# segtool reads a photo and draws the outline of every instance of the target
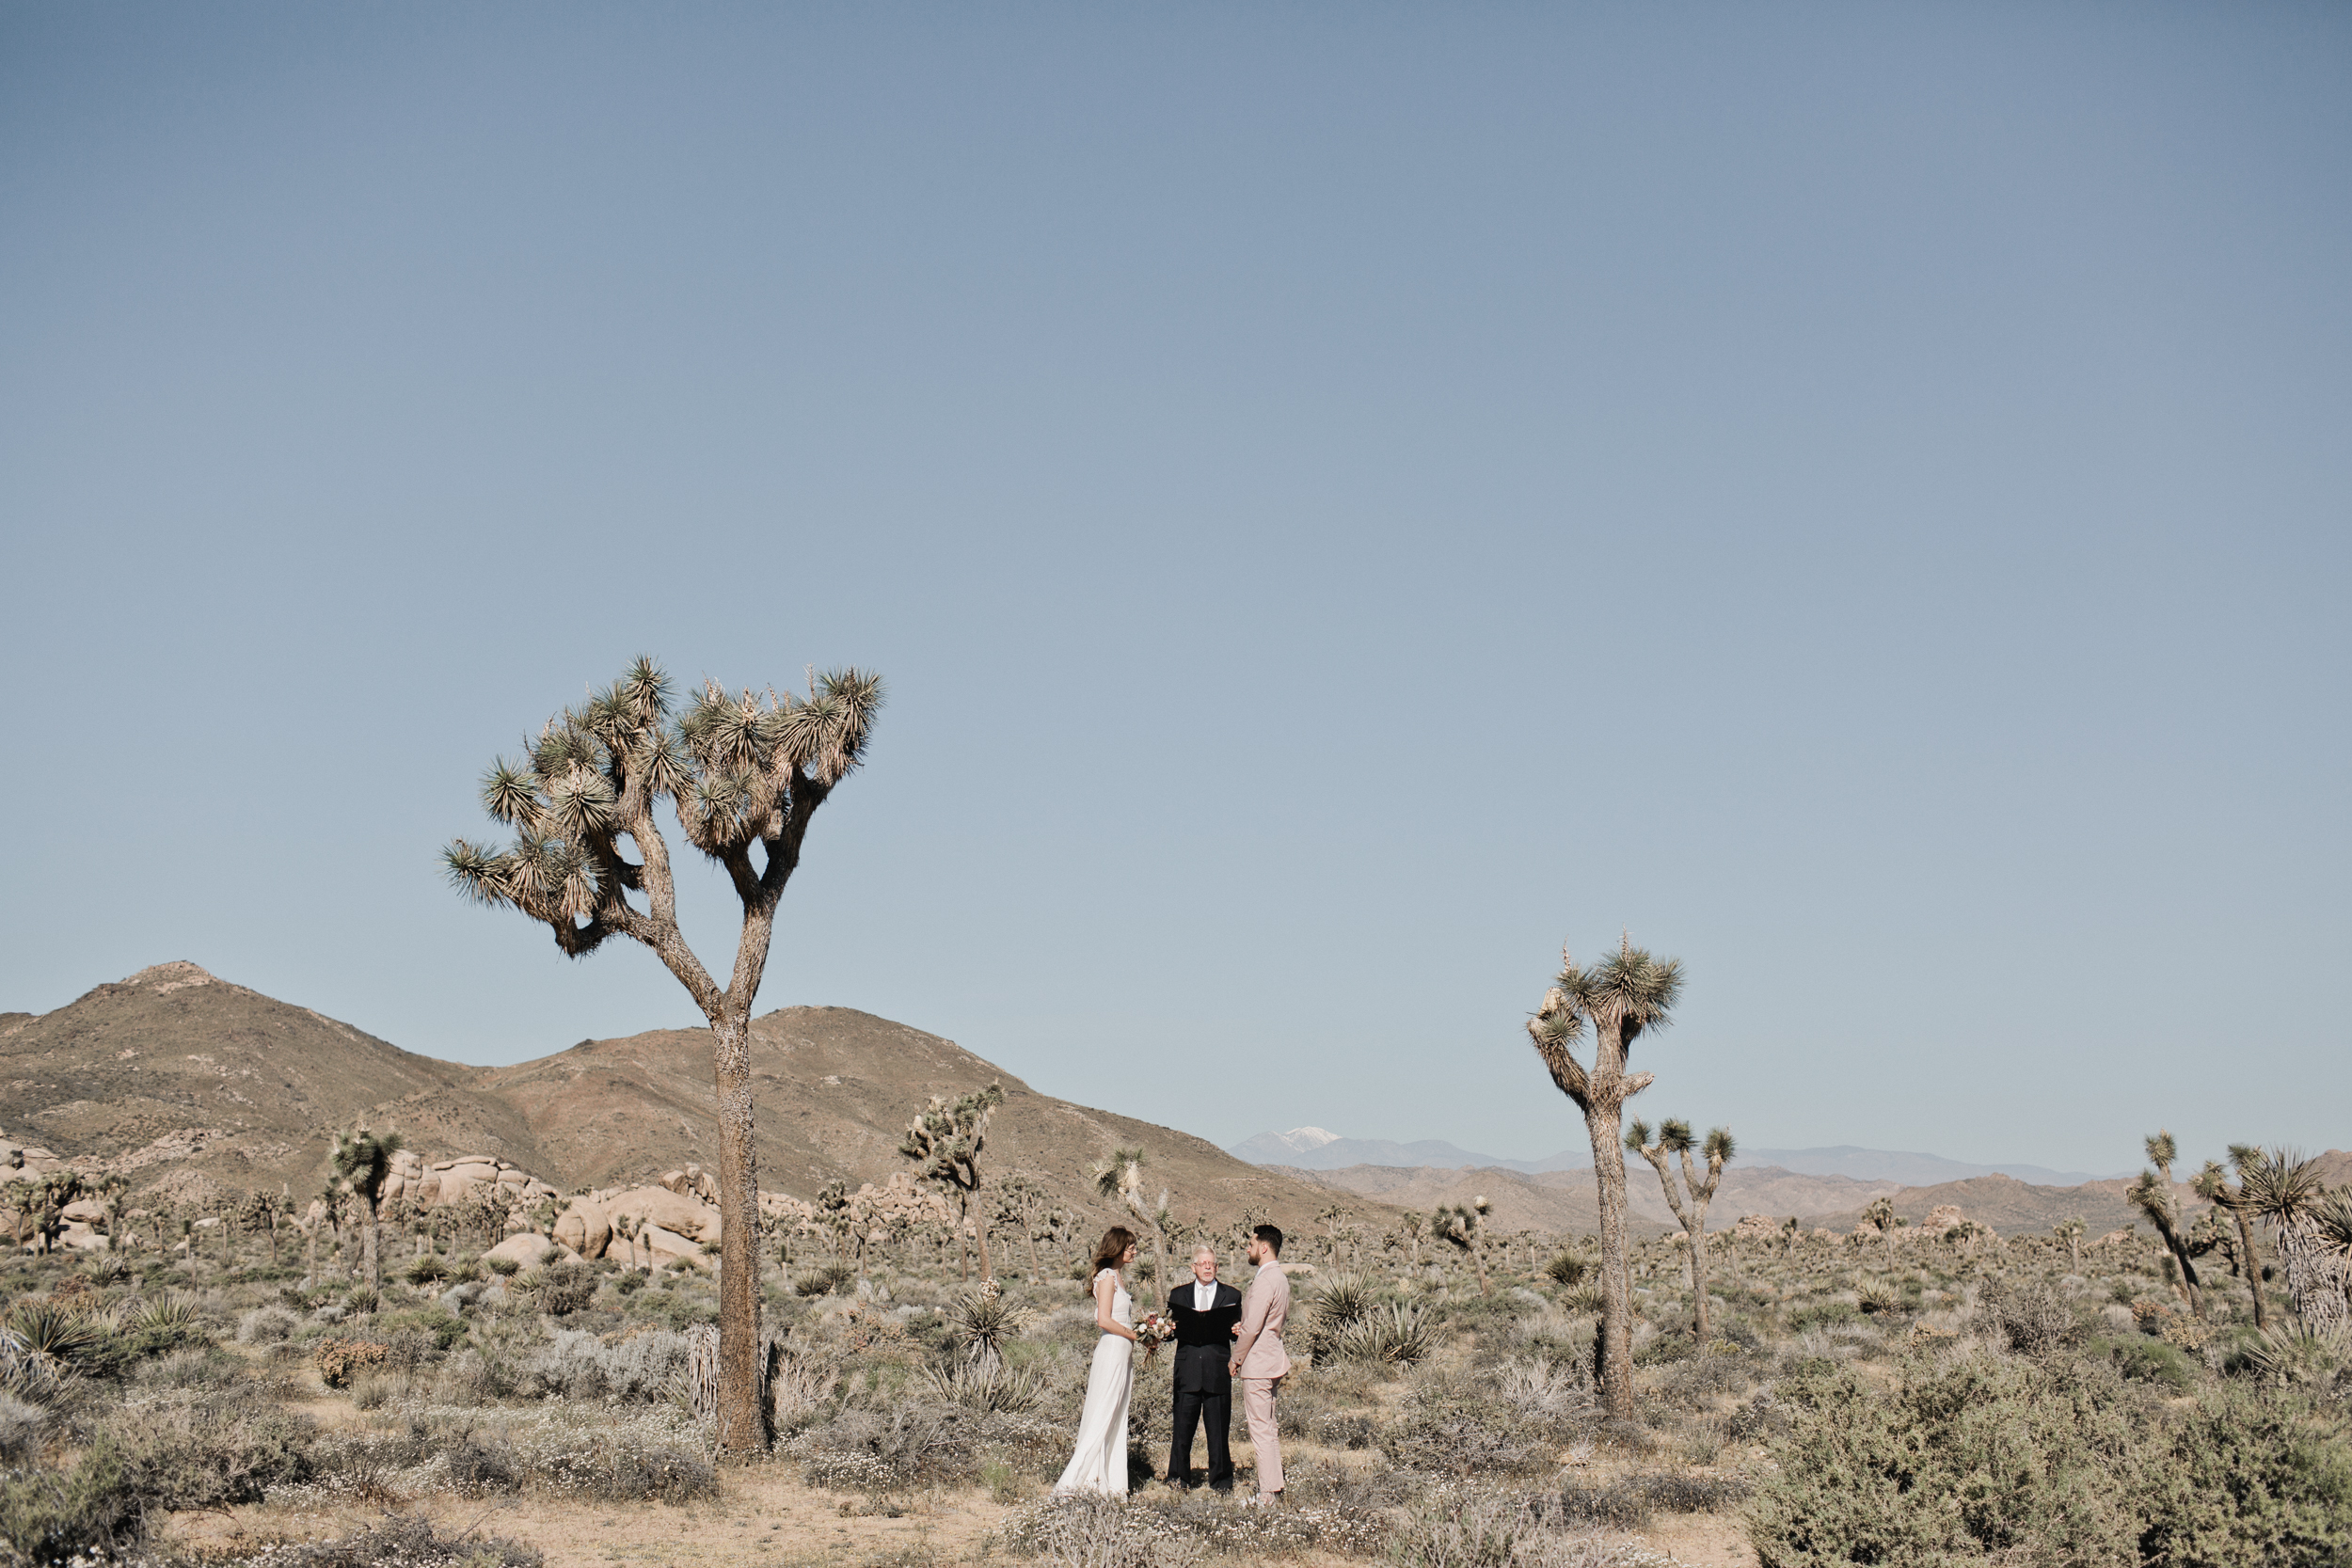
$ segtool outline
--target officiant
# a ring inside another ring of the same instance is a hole
[[[1169,1485],[1188,1486],[1195,1425],[1206,1424],[1208,1484],[1218,1492],[1231,1492],[1235,1481],[1228,1440],[1232,1410],[1232,1379],[1228,1363],[1244,1303],[1239,1290],[1216,1280],[1217,1260],[1215,1249],[1202,1244],[1192,1256],[1193,1281],[1175,1287],[1167,1307],[1175,1325],[1174,1392],[1171,1445],[1167,1478]]]

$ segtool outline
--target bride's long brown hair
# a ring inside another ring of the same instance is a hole
[[[1094,1281],[1104,1268],[1119,1270],[1127,1250],[1136,1244],[1136,1236],[1125,1227],[1114,1226],[1105,1232],[1097,1246],[1092,1266],[1089,1273],[1086,1289],[1089,1293],[1092,1292]]]

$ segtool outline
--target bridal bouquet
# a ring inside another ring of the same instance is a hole
[[[1135,1326],[1137,1344],[1144,1350],[1147,1365],[1155,1359],[1158,1348],[1172,1338],[1176,1331],[1173,1320],[1167,1313],[1155,1311],[1144,1316]]]

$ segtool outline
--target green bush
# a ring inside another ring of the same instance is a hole
[[[136,1488],[110,1441],[102,1434],[68,1471],[13,1470],[0,1472],[0,1543],[7,1547],[6,1560],[49,1567],[77,1560],[105,1560],[116,1546],[137,1537],[142,1528],[144,1508]]]
[[[2152,1384],[2179,1392],[2186,1392],[2198,1385],[2197,1368],[2181,1349],[2162,1340],[2136,1335],[2125,1337],[2095,1337],[2086,1343],[2087,1354],[2109,1361],[2122,1375],[2133,1380]]]
[[[1777,1449],[1780,1468],[1761,1481],[1750,1528],[1765,1568],[1977,1561],[2122,1568],[2232,1568],[2245,1564],[2352,1564],[2352,1434],[2341,1416],[2277,1393],[2211,1386],[2185,1412],[2132,1386],[2110,1361],[2065,1355],[2031,1362],[2005,1359],[1904,1364],[1892,1389],[1878,1390],[1842,1369],[1791,1379],[1778,1390],[1791,1431]]]

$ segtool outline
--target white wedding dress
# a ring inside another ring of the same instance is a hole
[[[1090,1492],[1124,1497],[1128,1491],[1127,1428],[1133,1384],[1133,1340],[1106,1332],[1102,1335],[1094,1351],[1074,1452],[1053,1491],[1057,1494]],[[1105,1269],[1097,1274],[1096,1286],[1106,1274],[1115,1281],[1111,1315],[1121,1326],[1134,1327],[1132,1300],[1116,1271]]]

